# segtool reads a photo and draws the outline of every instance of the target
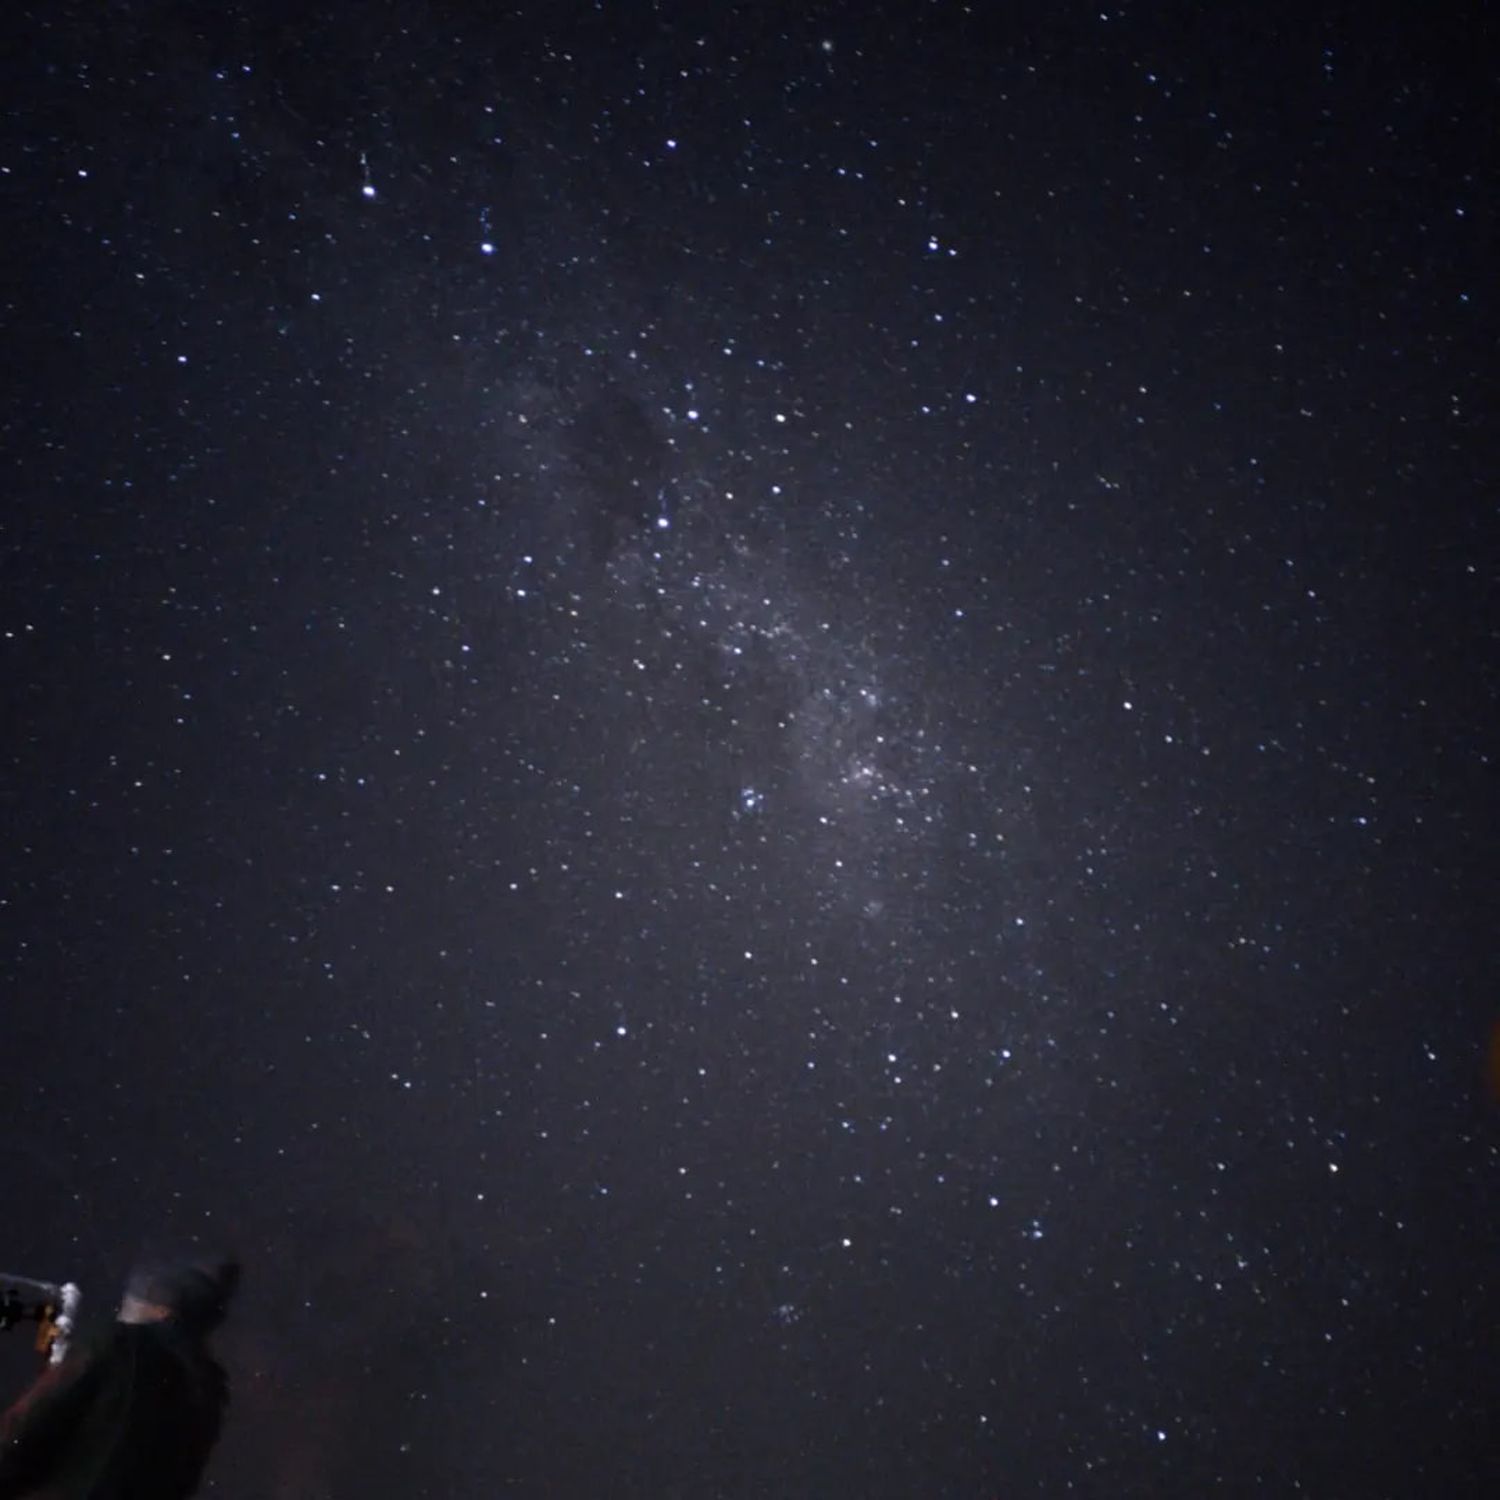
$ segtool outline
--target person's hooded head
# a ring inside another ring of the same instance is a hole
[[[123,1322],[175,1321],[189,1331],[200,1335],[209,1333],[223,1321],[240,1280],[240,1266],[236,1260],[190,1260],[165,1258],[142,1261],[129,1273],[119,1316]]]

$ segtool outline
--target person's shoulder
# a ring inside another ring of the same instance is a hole
[[[224,1368],[214,1356],[206,1340],[199,1334],[170,1320],[148,1326],[154,1349],[191,1373],[192,1380],[199,1391],[218,1403],[227,1399],[228,1377]]]
[[[126,1325],[113,1321],[82,1330],[72,1339],[67,1352],[57,1368],[65,1370],[83,1368],[118,1355],[123,1343],[122,1333]]]
[[[51,1369],[63,1384],[88,1385],[113,1378],[113,1372],[132,1365],[136,1358],[130,1325],[113,1321],[86,1330],[74,1338],[63,1360]]]

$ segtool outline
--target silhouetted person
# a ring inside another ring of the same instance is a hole
[[[115,1323],[92,1339],[80,1342],[5,1415],[0,1440],[0,1500],[184,1500],[194,1493],[220,1430],[227,1403],[227,1378],[208,1350],[207,1337],[222,1320],[238,1281],[238,1265],[161,1263],[140,1266],[131,1274]]]

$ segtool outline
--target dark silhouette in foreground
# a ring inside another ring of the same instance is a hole
[[[138,1267],[129,1279],[116,1321],[96,1336],[79,1342],[6,1413],[0,1433],[0,1500],[184,1500],[195,1492],[221,1428],[227,1401],[227,1379],[208,1349],[207,1338],[223,1319],[238,1282],[238,1265],[159,1263]]]

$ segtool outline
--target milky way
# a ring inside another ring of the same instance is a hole
[[[640,880],[678,886],[698,881],[742,909],[749,924],[774,922],[805,945],[830,923],[877,947],[893,947],[931,903],[949,897],[954,862],[996,850],[1005,835],[984,790],[998,779],[991,751],[982,770],[951,721],[952,671],[891,578],[890,562],[869,539],[864,507],[831,485],[790,496],[716,446],[712,429],[701,423],[680,448],[681,419],[586,369],[571,392],[519,382],[512,460],[527,482],[503,518],[503,546],[518,556],[507,574],[508,605],[532,633],[534,654],[568,667],[568,695],[578,712],[601,715],[613,724],[619,753],[612,760],[615,855],[637,865]],[[651,808],[676,810],[671,837],[641,841]],[[613,448],[599,455],[600,417]]]

